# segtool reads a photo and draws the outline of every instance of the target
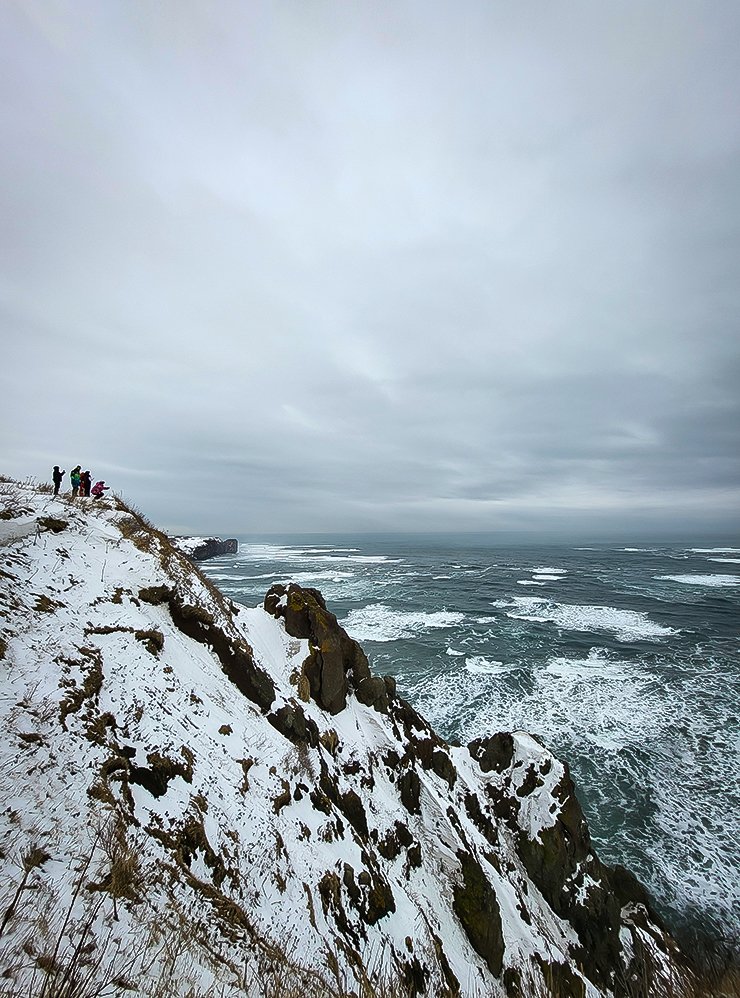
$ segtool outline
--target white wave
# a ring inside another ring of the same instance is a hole
[[[248,543],[241,543],[239,551],[239,561],[263,561],[292,562],[304,560],[312,562],[320,561],[339,562],[353,562],[369,564],[398,563],[402,560],[383,555],[363,555],[358,553],[360,549],[348,548],[309,548],[291,545]]]
[[[474,622],[480,624],[484,624],[496,622],[498,618],[491,616],[484,616],[475,618]]]
[[[688,574],[684,575],[674,575],[654,576],[655,579],[673,581],[688,585],[712,587],[722,588],[727,587],[732,587],[740,585],[740,576],[724,575],[711,575]]]
[[[517,584],[527,586],[542,586],[546,584],[545,582],[541,582],[533,580],[517,580]]]
[[[592,648],[586,658],[576,658],[558,657],[548,660],[546,671],[554,677],[561,679],[595,681],[593,680],[624,681],[635,677],[635,669],[631,663],[623,662],[610,658],[604,649]]]
[[[284,582],[295,582],[301,584],[308,582],[319,580],[329,580],[337,582],[354,577],[354,573],[346,571],[342,572],[335,570],[325,570],[308,571],[296,572],[284,577]]]
[[[461,651],[455,650],[450,647],[446,648],[446,655],[453,657],[462,657],[465,653]]]
[[[218,573],[208,570],[209,577],[218,581],[225,581],[229,582],[238,581],[250,581],[274,578],[280,577],[280,573],[274,572],[258,574],[259,575],[238,575],[231,573]]]
[[[361,549],[351,548],[342,548],[331,547],[327,548],[313,548],[303,549],[302,553],[307,554],[345,553],[357,553]]]
[[[660,638],[676,633],[673,629],[659,624],[649,619],[646,613],[609,607],[592,605],[573,605],[556,603],[534,597],[516,597],[508,606],[513,608],[507,614],[510,618],[527,620],[535,622],[551,622],[564,629],[580,631],[604,631],[612,633],[620,641],[629,641]]]
[[[546,574],[537,572],[539,573],[534,574],[533,579],[539,581],[539,580],[548,581],[562,581],[564,576],[561,574]]]
[[[363,608],[351,611],[341,622],[351,637],[361,642],[366,641],[384,642],[410,638],[428,630],[448,628],[464,621],[464,614],[455,612],[439,611],[429,613],[400,611],[383,604],[372,604]]]
[[[562,576],[568,574],[567,570],[545,566],[534,568],[532,572],[538,575],[544,573],[550,576]]]
[[[711,558],[707,560],[714,562],[725,563],[740,564],[740,558]]]
[[[453,578],[453,576],[445,575],[439,575],[437,576],[433,576],[432,579],[435,580],[449,580]]]
[[[696,553],[719,554],[733,554],[735,553],[740,554],[740,548],[734,547],[717,547],[713,548],[690,548],[689,551]]]
[[[499,674],[511,671],[504,667],[504,663],[499,661],[490,661],[481,656],[466,657],[465,666],[469,672],[481,674]]]

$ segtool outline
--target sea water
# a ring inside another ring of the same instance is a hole
[[[484,536],[318,536],[241,539],[239,554],[215,559],[202,566],[226,594],[247,605],[256,605],[275,581],[319,588],[342,625],[365,649],[374,672],[396,676],[399,690],[445,738],[462,741],[501,730],[527,730],[569,764],[597,852],[604,861],[626,865],[649,887],[659,909],[674,928],[700,926],[725,935],[737,934],[740,918],[740,547],[638,547],[498,546]]]

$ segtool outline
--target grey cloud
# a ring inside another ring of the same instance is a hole
[[[68,0],[20,0],[2,11],[0,201],[7,225],[0,245],[1,401],[0,456],[4,473],[46,475],[50,464],[84,461],[160,519],[184,530],[478,529],[567,530],[586,520],[597,530],[736,529],[739,200],[739,14],[734,3],[512,4],[277,2],[75,4]]]

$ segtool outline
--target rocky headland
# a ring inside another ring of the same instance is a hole
[[[504,996],[514,998],[544,995],[584,998],[687,994],[692,980],[686,962],[653,909],[646,891],[627,870],[605,866],[594,852],[568,767],[526,732],[494,732],[467,745],[446,744],[407,701],[391,677],[374,676],[361,646],[345,632],[317,589],[274,585],[258,608],[239,606],[223,596],[170,540],[119,498],[92,504],[56,498],[31,485],[3,482],[0,538],[0,745],[2,792],[0,848],[3,900],[0,957],[4,994],[63,994],[43,982],[75,982],[76,994],[115,994],[131,988],[146,995]]]
[[[236,554],[238,550],[238,541],[233,538],[223,540],[217,537],[179,536],[174,536],[169,538],[172,544],[182,553],[194,561],[202,561],[215,557],[230,554]]]

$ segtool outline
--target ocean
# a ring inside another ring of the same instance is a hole
[[[259,604],[272,583],[292,581],[319,589],[346,630],[363,645],[375,673],[395,675],[399,690],[446,739],[468,740],[501,730],[527,730],[569,764],[597,852],[606,863],[627,865],[646,885],[671,928],[701,928],[725,936],[738,936],[740,917],[740,547],[641,546],[637,547],[502,546],[483,535],[313,535],[306,537],[240,538],[240,553],[205,562],[201,566],[228,596],[247,605]]]

